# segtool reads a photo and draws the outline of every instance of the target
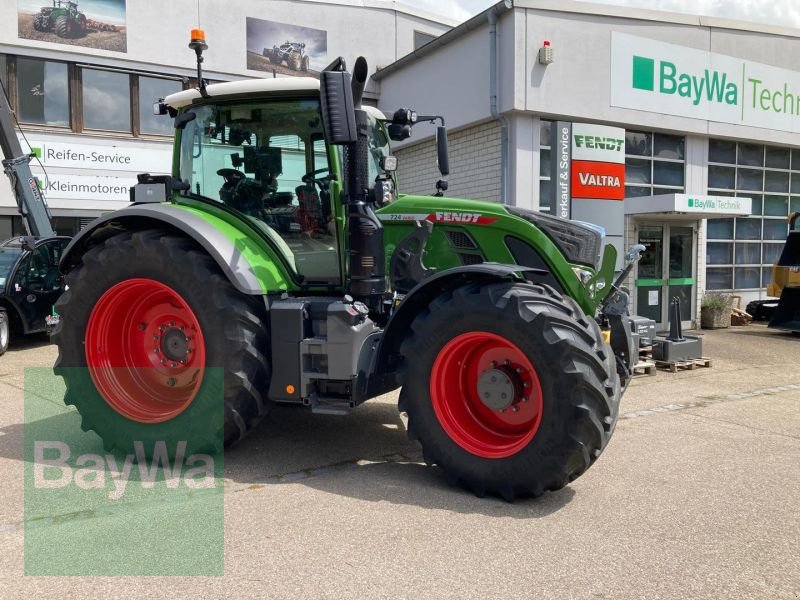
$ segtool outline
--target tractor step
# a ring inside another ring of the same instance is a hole
[[[324,398],[314,394],[303,403],[311,408],[312,414],[320,414],[342,416],[349,414],[354,409],[355,405],[352,401],[343,400],[338,398]]]

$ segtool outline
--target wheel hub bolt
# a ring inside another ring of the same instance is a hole
[[[169,387],[173,387],[177,384],[177,380],[175,378],[171,377],[166,381],[166,382]]]

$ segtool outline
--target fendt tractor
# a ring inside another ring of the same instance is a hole
[[[479,495],[494,494],[510,499],[562,488],[596,461],[611,437],[636,351],[632,351],[626,292],[613,280],[616,252],[598,228],[498,203],[448,198],[441,195],[427,196],[398,195],[390,141],[408,138],[415,123],[444,121],[401,108],[390,118],[361,102],[368,71],[365,59],[358,58],[350,75],[341,57],[326,68],[319,78],[262,79],[206,85],[199,66],[206,46],[200,32],[193,32],[200,87],[171,95],[156,105],[156,111],[174,117],[175,135],[172,176],[139,175],[130,206],[99,218],[72,240],[61,262],[68,286],[56,307],[62,319],[54,337],[60,351],[56,370],[67,382],[65,402],[81,412],[84,429],[94,430],[109,448],[129,449],[136,440],[146,448],[178,433],[217,449],[242,439],[276,405],[300,405],[315,413],[346,414],[368,400],[400,388],[399,409],[408,415],[408,435],[420,441],[425,461]],[[436,132],[440,172],[449,173],[444,124]],[[211,367],[224,370],[224,385],[215,385]],[[631,270],[635,248],[621,277]]]
[[[84,34],[87,28],[87,17],[78,10],[78,3],[67,0],[53,0],[52,6],[43,7],[33,18],[33,27],[38,31],[52,31],[62,38],[78,37]]]

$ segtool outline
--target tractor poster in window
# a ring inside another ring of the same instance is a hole
[[[247,69],[264,71],[280,75],[319,77],[319,71],[326,65],[327,49],[327,31],[248,17],[246,21],[247,37]]]
[[[66,44],[119,52],[127,52],[126,0],[18,0],[18,34],[20,38],[60,44]]]

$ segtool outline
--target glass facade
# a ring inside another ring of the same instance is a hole
[[[18,117],[21,122],[26,123],[65,127],[70,126],[70,105],[68,65],[65,63],[19,57],[16,62],[16,72]]]
[[[683,192],[685,187],[685,138],[681,136],[637,131],[626,131],[626,152],[625,171],[626,197],[634,197]]]
[[[710,139],[709,143],[708,164],[708,194],[716,196],[739,196],[752,198],[751,216],[708,220],[707,241],[707,289],[727,291],[761,290],[771,278],[772,266],[780,253],[788,233],[787,217],[790,212],[800,210],[800,150],[724,140]]]
[[[172,135],[173,127],[173,120],[166,116],[153,114],[153,104],[165,97],[182,89],[181,81],[160,78],[139,76],[138,83],[139,125],[140,133],[162,135]]]
[[[61,128],[77,133],[87,130],[96,130],[136,136],[171,136],[173,122],[167,115],[153,115],[153,104],[161,98],[184,89],[184,81],[177,77],[150,75],[124,71],[90,67],[77,64],[11,55],[0,54],[0,80],[19,119],[22,124]]]

